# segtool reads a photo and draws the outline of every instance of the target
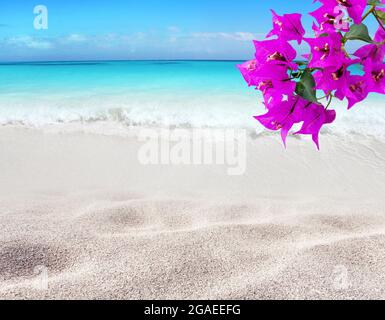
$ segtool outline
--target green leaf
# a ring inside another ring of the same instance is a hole
[[[368,0],[367,3],[369,5],[373,6],[377,6],[382,4],[380,0]]]
[[[307,66],[309,62],[304,60],[296,60],[293,62],[300,66]]]
[[[296,92],[298,95],[311,102],[317,103],[318,101],[316,95],[315,85],[316,85],[314,78],[310,71],[305,71],[302,76],[299,82],[297,83]]]
[[[375,14],[385,25],[385,12],[380,10],[376,10],[375,13]]]
[[[365,42],[372,43],[373,41],[369,34],[369,32],[368,27],[364,24],[355,24],[353,25],[352,25],[349,32],[347,34],[346,32],[345,39],[348,40],[360,40]]]

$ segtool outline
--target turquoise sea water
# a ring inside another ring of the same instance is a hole
[[[91,123],[118,123],[125,126],[142,125],[196,127],[246,127],[264,131],[252,116],[265,111],[257,93],[246,85],[235,66],[241,62],[233,61],[106,61],[104,62],[63,62],[0,64],[0,125],[19,124],[30,126],[40,126],[71,123],[87,124]],[[373,95],[366,101],[349,112],[339,102],[335,106],[338,112],[338,121],[329,129],[343,133],[356,132],[366,134],[385,134],[385,96]]]
[[[109,120],[123,122],[130,125],[135,124],[185,125],[199,126],[246,125],[257,106],[256,93],[247,88],[236,67],[237,62],[179,61],[140,61],[136,62],[95,62],[31,63],[0,65],[0,123],[21,122],[27,124],[43,124],[61,122]]]

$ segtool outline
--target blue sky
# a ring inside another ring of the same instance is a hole
[[[251,41],[254,38],[262,38],[271,28],[271,17],[269,9],[274,8],[279,14],[297,12],[306,13],[316,8],[312,0],[278,0],[274,1],[254,0],[92,0],[2,0],[0,11],[0,61],[66,60],[125,59],[246,59],[251,57],[253,49]],[[33,7],[43,4],[48,8],[48,30],[35,30],[33,26]],[[305,23],[309,26],[311,21],[305,18]]]

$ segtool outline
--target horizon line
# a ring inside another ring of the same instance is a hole
[[[131,62],[162,61],[195,61],[199,62],[199,61],[203,62],[207,61],[208,62],[212,61],[213,62],[240,62],[248,60],[246,59],[83,59],[78,60],[34,60],[6,61],[0,61],[0,65],[3,64],[13,64],[20,63],[20,64],[24,63],[28,64],[29,63],[40,63],[75,62],[128,62],[133,61]]]

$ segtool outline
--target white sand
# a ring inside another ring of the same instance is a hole
[[[44,134],[38,131],[3,127],[0,131],[0,298],[95,299],[292,299],[385,298],[385,145],[373,139],[352,137],[344,139],[328,135],[322,137],[322,149],[319,153],[310,142],[291,138],[286,152],[277,137],[249,138],[247,146],[247,173],[242,176],[228,176],[224,166],[143,166],[138,163],[137,152],[140,145],[135,139],[79,134]]]

